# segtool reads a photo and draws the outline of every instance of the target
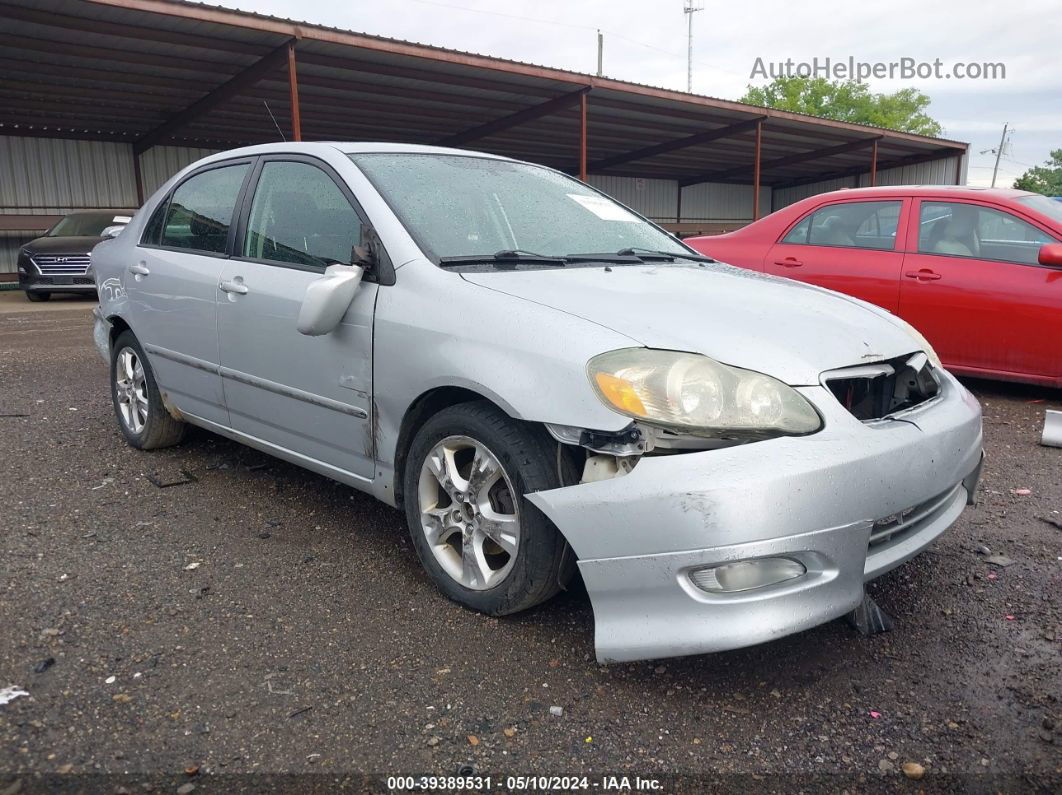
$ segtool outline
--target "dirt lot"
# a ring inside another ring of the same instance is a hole
[[[1062,450],[1037,445],[1045,407],[1062,408],[1059,392],[978,382],[970,384],[984,404],[987,448],[980,503],[928,552],[874,584],[873,593],[898,622],[894,632],[864,639],[842,621],[756,648],[711,656],[603,667],[592,661],[592,609],[578,588],[527,614],[499,621],[465,611],[438,596],[419,568],[398,513],[344,487],[203,432],[180,447],[146,455],[123,444],[111,412],[104,368],[90,342],[90,302],[78,299],[31,306],[18,294],[0,294],[0,535],[0,688],[15,684],[29,693],[0,707],[0,794],[42,789],[49,774],[72,790],[140,792],[145,781],[168,793],[190,783],[202,791],[230,791],[240,781],[256,788],[332,787],[347,774],[450,774],[464,764],[486,773],[587,775],[594,790],[603,775],[687,776],[665,788],[791,789],[1048,791],[1062,787],[1062,682],[1059,647],[1062,636]],[[160,489],[147,476],[178,477],[182,468],[196,481]],[[910,761],[926,769],[917,785],[900,771]],[[1014,561],[1005,568],[989,564],[982,546]]]

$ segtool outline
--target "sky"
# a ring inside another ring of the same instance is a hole
[[[990,185],[995,155],[1005,122],[1011,131],[999,165],[997,186],[1009,187],[1015,177],[1048,158],[1050,150],[1062,148],[1062,74],[1058,33],[1062,23],[1062,9],[1056,0],[1014,0],[1002,5],[954,0],[892,0],[886,4],[828,0],[752,0],[746,2],[695,0],[704,9],[693,14],[693,93],[737,100],[749,85],[764,82],[750,77],[757,57],[769,62],[854,59],[870,63],[898,61],[902,58],[931,62],[939,58],[948,72],[955,64],[1003,63],[1005,79],[867,79],[873,91],[891,91],[911,85],[932,97],[928,113],[944,126],[944,137],[971,143],[967,184]],[[687,86],[687,21],[682,0],[358,0],[210,0],[216,4],[367,33],[589,73],[596,71],[598,28],[604,35],[604,75],[681,91]]]

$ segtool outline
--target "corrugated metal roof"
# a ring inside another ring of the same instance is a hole
[[[751,178],[755,134],[746,127],[708,143],[689,145],[683,138],[762,117],[762,183],[775,186],[867,168],[870,140],[878,139],[879,168],[900,167],[965,151],[965,144],[831,121],[544,66],[364,34],[289,19],[176,0],[12,0],[0,8],[7,34],[0,49],[5,81],[0,87],[0,135],[46,135],[137,142],[267,57],[279,64],[208,110],[147,141],[213,149],[290,137],[290,98],[286,70],[280,68],[276,50],[295,37],[303,139],[384,140],[432,144],[463,135],[461,145],[574,170],[578,162],[580,118],[574,102],[514,126],[498,125],[498,121],[589,87],[589,158],[592,172],[616,176],[674,179],[697,178],[746,184]],[[634,158],[634,153],[672,141],[672,150]],[[470,136],[481,125],[495,128]]]

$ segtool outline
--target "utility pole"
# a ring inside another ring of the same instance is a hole
[[[603,35],[599,28],[597,34],[597,76],[599,77],[603,76]]]
[[[693,14],[703,9],[703,7],[694,7],[692,0],[687,0],[683,10],[687,17],[688,23],[688,64],[687,87],[688,93],[692,93],[692,79],[693,39],[692,24],[693,18]]]
[[[995,187],[998,168],[1002,152],[1005,145],[1008,123],[1005,122],[999,146],[995,154],[996,154],[992,177],[991,186],[993,188]]]

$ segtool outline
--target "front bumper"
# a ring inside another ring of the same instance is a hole
[[[19,272],[19,289],[29,292],[60,292],[83,293],[96,293],[96,288],[95,278],[90,274],[86,275],[62,276],[46,276],[35,273],[23,273]]]
[[[815,626],[846,614],[861,602],[865,582],[894,568],[920,552],[955,521],[975,492],[982,453],[981,414],[976,400],[951,376],[945,376],[941,396],[896,418],[865,425],[854,418],[822,387],[800,388],[826,418],[825,430],[805,438],[784,438],[713,451],[643,458],[631,473],[617,478],[531,494],[527,498],[556,524],[574,549],[595,612],[595,644],[600,662],[625,661],[719,651],[752,645]],[[803,577],[750,591],[713,595],[697,588],[688,575],[693,568],[760,557],[786,557],[800,561],[808,571]]]

